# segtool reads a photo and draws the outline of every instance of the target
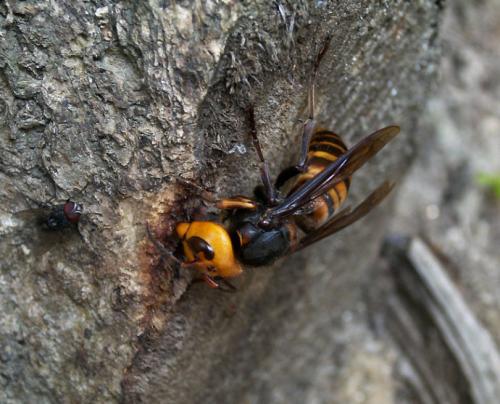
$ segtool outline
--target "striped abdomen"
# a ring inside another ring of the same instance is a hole
[[[313,135],[310,142],[308,152],[308,164],[307,171],[296,176],[291,191],[292,192],[306,182],[322,171],[330,164],[347,151],[347,147],[338,135],[328,130],[322,129],[317,129]],[[312,211],[299,217],[297,223],[305,232],[309,232],[325,223],[339,208],[346,198],[350,182],[350,178],[336,184],[325,193],[316,199]]]

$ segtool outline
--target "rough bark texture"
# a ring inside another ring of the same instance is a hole
[[[398,180],[408,167],[420,138],[416,125],[436,69],[440,1],[417,1],[247,2],[76,2],[4,2],[0,7],[0,135],[1,149],[0,228],[1,241],[0,303],[0,402],[298,402],[356,402],[356,394],[365,394],[384,403],[386,390],[359,392],[348,375],[359,354],[353,341],[363,340],[366,329],[352,318],[364,315],[359,308],[362,280],[371,276],[368,267],[379,246],[390,203],[340,235],[271,267],[247,271],[237,283],[238,294],[222,294],[196,284],[187,289],[192,275],[184,273],[176,280],[149,243],[144,229],[147,222],[166,233],[197,197],[195,190],[179,185],[178,178],[190,179],[222,195],[249,194],[258,181],[258,161],[250,142],[244,111],[250,103],[255,106],[260,138],[274,176],[297,158],[301,138],[296,124],[304,115],[307,85],[312,62],[328,35],[332,38],[318,75],[317,109],[319,122],[343,135],[349,145],[379,127],[398,122],[403,134],[356,178],[350,198],[356,202],[386,176]],[[68,230],[55,242],[34,224],[13,213],[36,206],[35,201],[63,200],[70,197],[84,204],[85,212],[76,232]],[[366,367],[366,378],[390,384],[390,370],[374,356]]]

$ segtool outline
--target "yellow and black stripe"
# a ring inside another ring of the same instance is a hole
[[[317,129],[311,139],[308,150],[308,164],[306,172],[297,175],[294,181],[290,194],[323,170],[334,161],[347,151],[347,147],[340,137],[340,136],[326,129]],[[309,232],[317,228],[327,221],[342,204],[346,198],[350,184],[350,178],[336,184],[330,189],[314,201],[313,210],[309,213],[301,216],[297,223],[305,232]]]

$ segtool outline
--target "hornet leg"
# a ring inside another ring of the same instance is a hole
[[[233,285],[228,281],[222,278],[218,279],[217,281],[213,278],[210,276],[206,274],[205,273],[201,279],[201,281],[205,282],[208,286],[212,288],[217,289],[222,292],[224,292],[233,293],[237,291],[236,287]],[[224,285],[227,287],[222,287],[222,285]]]
[[[266,160],[264,158],[260,145],[257,134],[254,111],[253,106],[250,106],[247,111],[249,115],[250,126],[253,142],[258,154],[260,160],[262,165],[261,168],[261,177],[264,187],[266,195],[267,201],[270,205],[276,205],[276,192],[274,186],[271,181],[269,171],[269,167]]]
[[[321,60],[328,49],[331,38],[328,38],[318,54],[313,67],[313,72],[310,78],[308,93],[308,117],[303,126],[303,130],[301,152],[299,162],[295,168],[300,172],[306,171],[307,167],[307,155],[310,141],[314,132],[316,126],[316,122],[314,118],[315,102],[315,85],[317,73]]]

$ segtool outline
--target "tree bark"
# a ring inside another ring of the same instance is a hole
[[[174,224],[200,203],[200,192],[178,180],[189,180],[215,192],[218,197],[250,193],[259,182],[258,160],[250,138],[244,110],[250,105],[255,107],[259,137],[274,176],[297,159],[300,145],[299,119],[305,119],[306,94],[313,61],[328,36],[332,41],[318,72],[317,111],[319,123],[340,133],[349,145],[384,125],[401,124],[402,135],[355,177],[350,198],[354,204],[385,178],[398,179],[405,173],[421,137],[416,126],[435,74],[438,55],[437,34],[441,2],[363,1],[151,2],[4,2],[0,7],[0,113],[1,175],[0,206],[1,263],[0,284],[0,402],[304,402],[318,398],[336,401],[342,368],[346,313],[356,312],[363,280],[370,275],[368,266],[377,251],[390,211],[390,203],[372,213],[370,217],[337,236],[268,268],[249,270],[237,281],[238,293],[220,294],[198,283],[190,286],[192,275],[184,270],[178,280],[145,235],[148,222],[158,237],[169,234]],[[55,241],[35,223],[20,219],[16,212],[36,207],[38,203],[71,198],[86,208],[77,230],[68,229]],[[338,370],[324,374],[325,364]]]

